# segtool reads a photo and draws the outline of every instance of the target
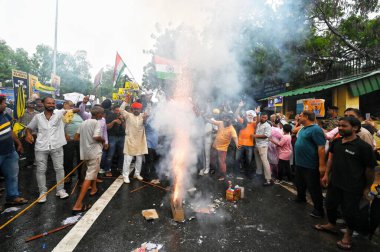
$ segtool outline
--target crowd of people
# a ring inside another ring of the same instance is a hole
[[[369,191],[374,179],[376,145],[374,135],[380,136],[380,131],[372,121],[365,120],[360,110],[348,107],[340,118],[337,107],[330,107],[327,119],[319,120],[312,111],[304,111],[292,119],[278,113],[270,115],[257,108],[250,108],[243,102],[239,102],[233,111],[225,106],[213,106],[208,104],[203,111],[194,106],[194,114],[202,120],[204,128],[198,172],[198,176],[216,175],[219,181],[230,179],[262,179],[263,186],[269,187],[276,183],[284,182],[295,185],[297,192],[295,203],[306,203],[308,190],[314,206],[310,216],[322,219],[327,213],[328,223],[316,225],[316,229],[322,231],[334,231],[338,214],[342,215],[348,226],[342,239],[337,244],[340,248],[349,249],[359,210],[359,206],[363,200],[370,201]],[[35,167],[39,194],[39,203],[46,203],[46,175],[49,155],[55,171],[57,182],[62,180],[83,160],[77,174],[81,189],[76,202],[72,209],[74,215],[85,211],[91,207],[83,202],[87,192],[91,196],[98,194],[97,183],[101,182],[100,174],[111,178],[116,171],[120,171],[126,184],[130,184],[130,175],[134,171],[133,177],[140,180],[157,178],[157,166],[160,156],[157,150],[161,140],[160,132],[152,122],[154,106],[150,100],[151,96],[147,94],[131,102],[129,98],[121,103],[106,99],[101,103],[88,108],[89,97],[76,104],[70,101],[65,101],[62,109],[57,109],[54,98],[48,97],[27,102],[25,114],[17,121],[26,126],[25,135],[19,139],[12,130],[12,114],[6,106],[6,98],[0,95],[0,167],[5,180],[7,205],[27,204],[28,200],[22,197],[18,190],[19,154],[23,153],[27,167]],[[63,200],[68,197],[63,184],[57,186],[56,196]],[[327,194],[324,200],[322,191],[327,187]],[[70,183],[72,177],[68,176],[64,183]]]

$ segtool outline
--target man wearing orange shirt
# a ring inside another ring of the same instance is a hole
[[[256,122],[255,123],[256,116],[256,112],[253,110],[249,110],[245,112],[244,118],[240,117],[239,112],[244,105],[241,101],[235,113],[235,116],[237,119],[241,129],[239,133],[238,142],[240,148],[236,152],[236,165],[234,171],[234,175],[239,179],[243,179],[240,175],[240,164],[243,167],[246,177],[250,179],[252,176],[252,172],[250,168],[253,156],[253,152],[254,142],[253,136],[255,132]]]
[[[233,139],[238,149],[239,149],[238,141],[236,132],[232,124],[234,117],[232,113],[227,113],[221,116],[222,121],[217,121],[211,118],[210,122],[218,127],[217,135],[213,144],[212,154],[213,156],[210,161],[215,162],[217,156],[218,159],[219,167],[221,175],[219,178],[220,181],[224,180],[226,176],[226,169],[227,171],[226,163],[226,159],[228,147],[232,139]]]

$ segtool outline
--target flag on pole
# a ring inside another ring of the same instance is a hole
[[[114,69],[113,78],[113,85],[114,87],[119,78],[121,74],[124,70],[126,66],[121,57],[117,51],[116,57]]]
[[[100,70],[96,75],[94,79],[94,88],[99,87],[97,86],[101,85],[103,72],[103,68],[100,69]]]
[[[157,56],[154,56],[154,62],[156,70],[156,77],[160,79],[171,79],[175,78],[176,74],[181,73],[179,64],[176,61],[169,59]]]

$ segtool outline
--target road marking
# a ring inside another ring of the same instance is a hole
[[[86,233],[102,212],[119,189],[123,184],[123,177],[119,176],[102,195],[73,228],[66,235],[58,244],[54,249],[53,252],[66,252],[73,251],[79,243]]]
[[[294,188],[294,184],[293,186],[289,184],[284,182],[285,183],[279,183],[280,186],[284,188],[290,192],[295,195],[297,195],[297,191]],[[308,204],[313,205],[312,201],[308,195],[306,195],[306,199]]]

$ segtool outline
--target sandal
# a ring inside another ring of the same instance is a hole
[[[96,180],[97,183],[102,183],[104,181],[98,178]]]
[[[72,215],[77,215],[87,211],[91,208],[92,205],[90,204],[86,205],[83,205],[81,209],[79,210],[74,210],[73,208],[72,212]]]
[[[96,192],[92,193],[90,191],[89,196],[92,197],[98,195],[99,191],[100,190],[96,190]]]
[[[324,232],[337,235],[338,233],[338,231],[334,229],[330,229],[326,228],[321,224],[318,224],[314,226],[314,230],[315,229],[318,231]]]
[[[341,240],[337,242],[337,246],[339,249],[346,250],[350,250],[351,248],[351,243],[343,242],[345,241]]]
[[[107,177],[112,177],[113,176],[112,172],[106,172],[105,175]]]
[[[14,200],[8,201],[7,200],[6,205],[10,206],[14,206],[21,205],[28,203],[28,199],[27,201],[26,199],[21,197],[17,197],[17,198],[12,199]]]

